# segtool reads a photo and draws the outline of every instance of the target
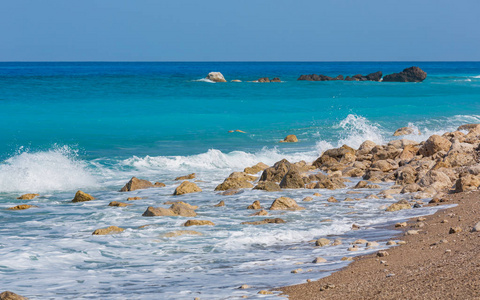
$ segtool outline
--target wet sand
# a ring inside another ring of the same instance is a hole
[[[472,232],[472,228],[480,221],[480,191],[473,191],[444,196],[446,202],[429,205],[450,204],[459,204],[455,207],[440,210],[433,215],[424,217],[425,220],[412,219],[407,222],[407,226],[399,229],[399,235],[392,240],[404,240],[407,244],[395,246],[387,250],[389,255],[384,257],[377,256],[378,252],[368,255],[356,257],[354,262],[345,268],[329,276],[314,282],[279,288],[284,293],[292,300],[337,299],[480,299],[480,232]],[[460,227],[462,231],[457,233],[449,233],[451,228]],[[404,235],[409,230],[419,230],[417,235]]]

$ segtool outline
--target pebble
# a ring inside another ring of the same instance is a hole
[[[405,241],[398,241],[397,244],[402,245],[407,244],[407,242]]]
[[[407,223],[406,222],[400,222],[402,223],[397,223],[396,222],[395,227],[406,227],[407,225]]]
[[[392,273],[391,274],[387,274],[386,277],[389,278],[387,277],[392,277],[396,275]]]
[[[328,284],[324,285],[324,286],[320,288],[320,291],[323,291],[329,289],[334,289],[336,286],[333,284]]]
[[[390,254],[386,251],[379,251],[377,254],[378,257],[385,257],[389,255]]]
[[[323,263],[327,262],[327,260],[321,257],[318,257],[314,259],[312,263]]]
[[[273,292],[265,290],[262,290],[257,293],[263,295],[268,295],[273,294]]]
[[[449,234],[453,234],[457,233],[462,232],[462,228],[458,226],[454,227],[451,227],[449,231]]]
[[[480,232],[480,222],[479,222],[473,227],[472,231],[475,232]]]
[[[243,285],[242,285],[238,288],[241,289],[249,289],[250,287],[250,286],[245,284]]]
[[[388,245],[395,245],[398,244],[394,241],[389,241],[385,244]]]
[[[417,230],[409,230],[404,234],[407,235],[416,235],[420,232]]]
[[[451,251],[452,250],[449,249],[445,250],[445,253],[451,253]]]

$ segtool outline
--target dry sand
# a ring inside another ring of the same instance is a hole
[[[396,239],[404,240],[408,244],[396,246],[387,250],[389,255],[385,257],[378,257],[376,253],[355,258],[355,261],[345,268],[329,276],[314,282],[285,287],[277,289],[288,295],[290,300],[338,299],[480,299],[480,232],[472,232],[472,228],[480,221],[480,191],[453,194],[447,196],[448,201],[441,204],[458,204],[458,206],[439,211],[434,215],[426,216],[424,221],[419,221],[415,218],[409,221],[407,227],[403,227]],[[419,230],[418,235],[404,235],[407,230]],[[463,230],[458,233],[449,233],[451,227],[458,227]],[[331,286],[325,289],[326,284]]]

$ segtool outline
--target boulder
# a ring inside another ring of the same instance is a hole
[[[315,81],[327,81],[342,80],[344,79],[343,75],[339,75],[336,77],[332,77],[324,75],[310,74],[312,75],[302,75],[296,80]]]
[[[401,160],[410,160],[414,158],[420,148],[420,146],[408,145],[406,145],[398,157]]]
[[[155,182],[154,185],[154,187],[159,188],[167,186],[163,183],[161,182]]]
[[[197,215],[195,211],[191,208],[188,206],[181,203],[175,203],[171,205],[171,207],[167,209],[159,207],[157,208],[152,207],[148,207],[146,211],[141,215],[144,216],[151,217],[154,216],[177,216],[190,217],[194,217]]]
[[[272,210],[302,210],[305,208],[298,206],[298,205],[295,200],[292,199],[287,197],[282,197],[278,198],[274,201],[269,209]]]
[[[409,127],[403,127],[398,129],[394,132],[393,136],[400,136],[413,134],[415,130],[413,128]]]
[[[418,184],[414,183],[410,183],[410,184],[405,185],[403,189],[401,191],[402,194],[409,193],[413,193],[421,190],[422,189]]]
[[[419,150],[419,153],[424,156],[430,156],[440,151],[448,151],[450,148],[452,144],[450,141],[443,137],[436,135],[431,135],[424,144]]]
[[[268,212],[265,210],[263,209],[250,215],[251,216],[264,216],[268,215]]]
[[[373,168],[378,169],[383,172],[388,172],[397,168],[399,166],[397,165],[393,165],[387,160],[377,160],[379,161],[375,161],[371,166],[371,168]],[[392,163],[394,163],[393,161]]]
[[[367,154],[376,146],[378,146],[373,141],[367,140],[360,145],[358,151],[357,149],[357,154],[359,155],[363,155]]]
[[[336,203],[339,201],[334,197],[332,196],[328,198],[327,201],[328,202],[332,203]]]
[[[380,71],[378,71],[374,73],[371,73],[365,76],[368,81],[380,81],[382,78],[383,73]]]
[[[293,135],[288,135],[284,138],[285,139],[279,142],[284,142],[293,143],[298,142],[298,140],[296,136],[297,135],[295,135],[291,134]]]
[[[255,201],[250,205],[246,208],[249,209],[261,209],[261,205],[259,201],[257,200]]]
[[[202,192],[202,189],[198,187],[195,183],[187,181],[184,181],[176,188],[173,194],[174,195],[181,195],[189,193]]]
[[[274,223],[285,223],[285,221],[283,219],[279,218],[269,218],[259,221],[255,221],[243,222],[240,224],[249,225],[260,225]]]
[[[222,73],[218,72],[211,72],[207,75],[206,79],[210,80],[214,82],[226,82],[226,81]]]
[[[261,171],[265,170],[269,166],[265,164],[261,162],[260,162],[255,165],[251,167],[248,167],[244,169],[244,172],[248,174],[256,174]]]
[[[176,230],[178,231],[168,232],[160,236],[166,238],[181,236],[184,235],[204,235],[201,233],[196,231],[190,230]]]
[[[270,192],[282,191],[279,185],[274,182],[268,181],[260,181],[254,188],[254,189],[259,190],[264,190]]]
[[[250,175],[244,172],[233,172],[226,178],[234,179],[238,179],[248,181],[254,181],[258,179],[258,177]]]
[[[119,233],[124,231],[124,229],[116,226],[109,226],[108,228],[104,228],[95,230],[92,234],[93,235],[105,235]]]
[[[194,179],[196,178],[196,173],[191,173],[191,174],[183,176],[182,176],[175,178],[175,181],[185,180]]]
[[[0,300],[28,300],[28,298],[24,297],[9,291],[5,291],[1,293],[0,294]]]
[[[283,160],[277,162],[271,167],[265,169],[262,174],[260,178],[260,181],[267,181],[280,182],[288,171],[293,168],[297,168],[287,160],[285,159],[281,159]]]
[[[125,192],[132,191],[140,189],[144,189],[154,187],[154,186],[150,181],[136,178],[137,177],[132,177],[130,181],[119,191],[121,192]]]
[[[22,205],[18,205],[13,207],[8,208],[8,210],[23,210],[28,209],[33,207],[37,207],[32,205],[20,204]]]
[[[129,204],[121,202],[115,201],[113,201],[109,203],[108,206],[119,207],[124,207],[132,205],[133,204]]]
[[[384,76],[383,79],[384,82],[421,82],[426,79],[427,75],[428,74],[418,67],[414,66],[413,66],[414,67],[407,68],[403,70],[403,71],[399,73],[395,73]]]
[[[410,209],[412,208],[408,201],[404,200],[401,200],[395,203],[390,205],[385,211],[392,212],[405,209]]]
[[[312,262],[313,263],[323,263],[327,262],[327,260],[321,257],[319,257],[315,258]]]
[[[272,79],[271,78],[270,82],[281,82],[281,79],[277,77],[276,77]]]
[[[463,192],[471,190],[477,190],[480,185],[480,176],[478,176],[470,174],[466,174],[457,179],[457,180],[455,184],[455,193]]]
[[[339,148],[335,148],[327,150],[312,164],[319,169],[322,165],[335,162],[346,163],[350,163],[355,161],[355,150],[347,145],[343,145],[343,146]]]
[[[332,190],[339,189],[347,187],[346,186],[342,181],[340,178],[326,178],[326,179],[319,181],[315,186],[316,189],[328,189]]]
[[[202,226],[209,225],[213,226],[216,225],[212,222],[208,220],[189,220],[182,225],[186,227],[193,226]]]
[[[315,245],[321,247],[329,245],[331,242],[331,240],[324,238],[319,238],[321,239],[316,240]]]
[[[135,196],[137,197],[129,197],[128,196],[127,201],[131,201],[138,200],[146,199],[148,197],[139,197]]]
[[[38,194],[30,193],[28,194],[24,194],[17,198],[17,199],[22,200],[31,200],[40,195]]]
[[[452,183],[449,177],[444,173],[440,171],[436,170],[429,170],[418,182],[419,186],[424,187],[432,187],[439,191],[450,188],[452,185]]]
[[[342,175],[346,177],[362,177],[365,173],[365,171],[359,168],[353,167],[348,167],[342,170]]]
[[[252,188],[253,188],[253,185],[249,182],[243,178],[232,178],[230,177],[225,179],[223,183],[219,184],[215,189],[215,191],[224,191],[233,189]]]
[[[262,83],[268,82],[267,83],[271,82],[269,81],[271,80],[267,77],[263,77],[265,78],[260,78],[256,81]]]
[[[82,202],[94,200],[95,198],[92,196],[79,190],[80,191],[77,191],[73,199],[72,198],[72,202]]]
[[[295,189],[304,188],[305,186],[303,179],[299,173],[294,169],[290,169],[285,175],[279,185],[281,188],[286,189]]]
[[[198,209],[198,206],[196,205],[192,205],[182,201],[168,201],[164,202],[165,205],[169,205],[178,204],[185,206],[190,209],[194,210]]]

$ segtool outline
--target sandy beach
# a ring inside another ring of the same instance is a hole
[[[391,240],[403,240],[407,244],[395,246],[387,250],[388,256],[380,257],[376,253],[369,255],[356,257],[354,262],[347,267],[327,277],[317,281],[278,289],[288,295],[289,299],[295,300],[312,299],[480,299],[480,284],[478,278],[480,270],[480,233],[471,229],[480,221],[480,191],[461,193],[445,196],[445,202],[428,205],[458,204],[454,207],[440,210],[433,215],[409,220],[406,227],[399,228],[399,235]],[[408,230],[418,230],[418,234],[412,235],[405,235]],[[460,228],[460,232],[452,233]]]

